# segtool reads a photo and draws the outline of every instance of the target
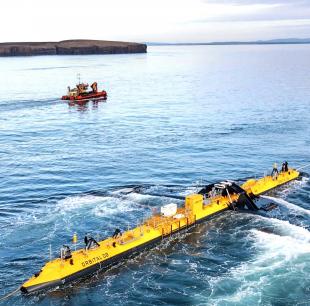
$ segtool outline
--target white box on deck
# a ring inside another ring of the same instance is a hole
[[[170,217],[175,215],[177,212],[177,204],[171,203],[172,204],[168,204],[161,207],[161,214],[166,217]]]

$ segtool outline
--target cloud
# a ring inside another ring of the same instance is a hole
[[[293,0],[295,1],[289,0],[203,0],[201,1],[207,4],[210,3],[224,4],[243,5],[247,5],[266,4],[288,4],[288,5],[292,4],[293,1],[294,3],[294,5],[301,6],[309,6],[309,1],[307,0]]]
[[[92,0],[90,7],[85,7],[85,0],[57,0],[51,1],[33,0],[29,1],[11,0],[4,1],[1,10],[0,27],[6,30],[0,31],[0,41],[38,41],[82,38],[116,40],[140,41],[187,42],[225,40],[245,40],[268,39],[280,37],[304,37],[309,36],[310,30],[310,1],[298,0],[181,0]]]
[[[215,0],[204,0],[203,2],[207,5],[224,5],[229,6],[233,8],[229,14],[224,14],[217,16],[214,18],[205,18],[204,21],[229,21],[233,22],[238,21],[257,21],[280,20],[302,20],[310,18],[310,5],[309,1],[299,0],[292,1],[288,0]]]

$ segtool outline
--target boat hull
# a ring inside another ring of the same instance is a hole
[[[182,232],[189,231],[197,225],[201,223],[205,222],[211,219],[217,215],[229,209],[228,207],[216,212],[212,214],[198,220],[194,223],[189,224],[182,227],[170,233],[156,238],[146,242],[146,243],[138,245],[124,252],[114,256],[101,262],[95,264],[77,272],[67,276],[64,278],[31,286],[21,286],[21,292],[25,294],[35,293],[37,292],[54,288],[68,284],[77,280],[81,280],[85,277],[89,276],[98,271],[103,272],[129,258],[132,258],[139,255],[142,252],[153,248],[160,244],[161,241]]]
[[[100,91],[102,92],[90,93],[89,93],[81,95],[74,97],[76,96],[71,96],[65,95],[67,96],[62,96],[62,98],[60,99],[67,101],[83,101],[95,99],[107,99],[107,95],[106,91]]]

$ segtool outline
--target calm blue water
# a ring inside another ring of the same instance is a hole
[[[171,202],[169,198],[144,195],[133,193],[125,195],[120,191],[124,186],[149,184],[149,191],[167,192],[169,184],[173,184],[172,193],[184,195],[195,190],[195,184],[201,180],[238,179],[263,175],[276,160],[279,164],[286,159],[294,166],[310,163],[310,76],[310,45],[274,46],[225,46],[149,47],[149,54],[90,56],[59,56],[0,58],[0,274],[0,296],[10,292],[40,268],[49,257],[48,247],[51,243],[54,256],[63,243],[68,243],[76,230],[80,239],[87,232],[103,237],[111,234],[116,227],[125,228],[135,225],[150,213],[152,207]],[[67,288],[29,297],[17,295],[2,303],[8,305],[228,305],[310,305],[310,185],[306,168],[302,179],[268,195],[279,207],[270,218],[228,212],[197,228],[193,233],[180,236],[136,258]],[[108,102],[90,103],[83,106],[71,106],[57,99],[66,92],[66,85],[74,85],[78,72],[86,82],[96,81],[108,91]]]

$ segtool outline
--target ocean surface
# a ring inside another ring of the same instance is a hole
[[[291,166],[297,167],[310,163],[310,45],[261,45],[257,46],[176,46],[148,47],[148,54],[76,56],[52,56],[0,58],[0,296],[14,290],[39,269],[49,258],[49,245],[56,257],[61,246],[69,243],[76,231],[81,245],[85,232],[101,238],[111,235],[116,227],[123,229],[134,226],[152,213],[152,208],[179,200],[133,192],[126,194],[121,189],[138,185],[147,193],[189,194],[207,182],[228,179],[243,181],[250,177],[260,177],[272,169],[272,163],[287,160]],[[57,289],[37,295],[24,296],[18,293],[0,303],[4,305],[277,305],[310,305],[310,168],[304,168],[301,179],[267,195],[263,200],[280,205],[268,217],[246,213],[226,212],[195,228],[192,232],[178,236],[135,258],[124,262],[104,273],[100,273],[62,289]],[[105,88],[108,93],[108,101],[71,106],[60,100],[68,85],[75,86],[77,73],[87,82],[97,81],[100,89]]]

